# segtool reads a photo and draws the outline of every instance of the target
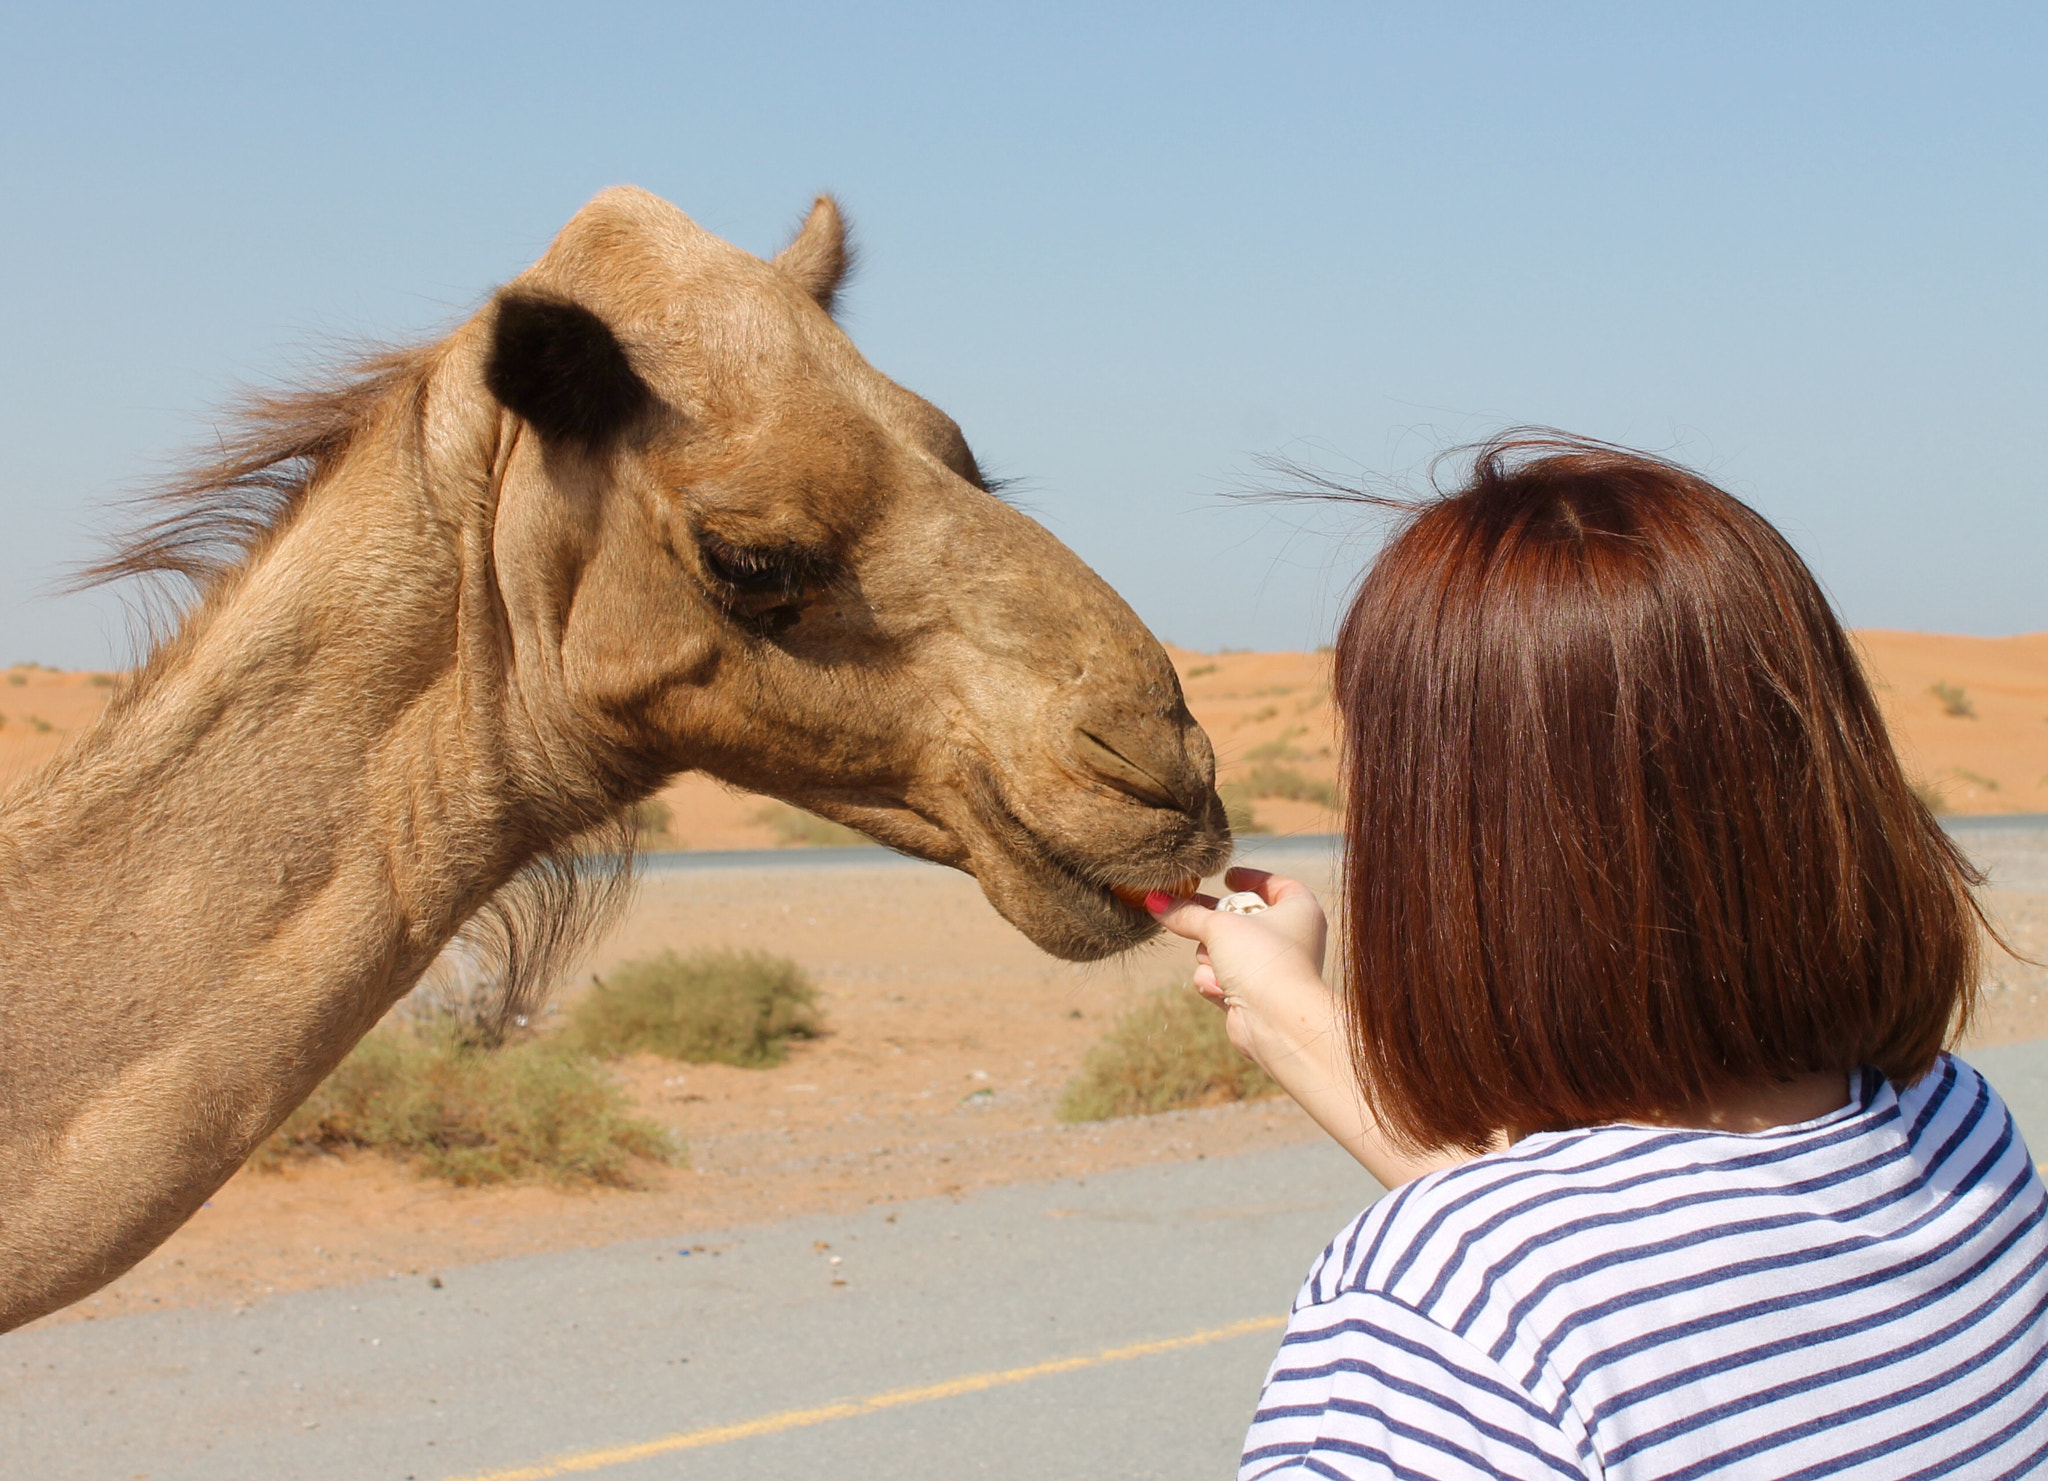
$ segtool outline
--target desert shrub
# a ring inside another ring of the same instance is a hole
[[[1927,691],[1940,703],[1943,714],[1951,717],[1977,719],[1974,705],[1964,688],[1938,680]]]
[[[774,832],[778,847],[840,847],[873,845],[873,840],[850,828],[779,801],[770,803],[754,813],[754,821],[767,825]]]
[[[1945,815],[1949,810],[1948,802],[1939,789],[1927,782],[1913,782],[1910,787],[1914,795],[1930,813],[1936,816]]]
[[[449,1035],[478,1048],[494,1049],[529,1026],[526,1016],[506,1014],[506,989],[501,964],[470,941],[460,937],[450,942],[412,989],[393,1009],[391,1017],[419,1030]]]
[[[1270,833],[1271,829],[1258,819],[1250,797],[1236,784],[1226,783],[1218,786],[1218,794],[1224,805],[1227,823],[1233,835],[1244,836]]]
[[[1253,748],[1246,753],[1246,760],[1256,763],[1286,762],[1306,759],[1306,754],[1291,743],[1306,732],[1306,727],[1290,726],[1278,738]]]
[[[631,1186],[631,1158],[673,1163],[681,1152],[662,1128],[630,1114],[624,1094],[596,1062],[556,1036],[487,1049],[465,1042],[453,1025],[415,1026],[391,1021],[374,1030],[271,1138],[255,1159],[258,1165],[279,1166],[296,1156],[348,1148],[380,1151],[412,1162],[422,1172],[465,1187],[533,1177],[557,1182]]]
[[[89,675],[88,683],[96,687],[113,687],[117,682],[115,674],[104,672],[95,672]]]
[[[783,1061],[790,1038],[813,1038],[821,1029],[814,984],[794,961],[756,951],[706,950],[679,957],[672,951],[622,964],[605,977],[593,979],[592,989],[570,1010],[570,1031],[584,1049],[603,1058],[642,1051],[690,1062],[717,1062],[753,1068]]]
[[[648,797],[632,805],[627,815],[634,830],[636,842],[641,848],[676,847],[681,843],[674,830],[674,815],[671,807],[658,798]]]
[[[1244,795],[1253,799],[1275,798],[1311,802],[1332,810],[1338,806],[1338,793],[1333,783],[1307,777],[1293,767],[1263,762],[1254,766],[1233,783]]]
[[[1187,680],[1191,680],[1219,672],[1220,665],[1212,662],[1199,665],[1190,669],[1183,677]]]
[[[1077,1076],[1065,1089],[1056,1112],[1063,1122],[1083,1122],[1212,1105],[1274,1095],[1280,1087],[1228,1041],[1223,1014],[1184,984],[1156,990],[1128,1009],[1089,1051]]]

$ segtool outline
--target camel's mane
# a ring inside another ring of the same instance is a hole
[[[135,501],[145,518],[115,540],[107,555],[78,572],[74,590],[131,578],[183,580],[200,601],[244,570],[293,521],[311,493],[365,437],[395,399],[418,403],[437,347],[429,344],[362,350],[292,388],[246,392],[227,408],[215,430],[215,446],[193,456],[161,485]],[[471,964],[488,973],[498,987],[488,1003],[470,1004],[467,1027],[494,1041],[535,1011],[567,967],[615,920],[630,896],[636,833],[622,814],[536,855],[485,901],[456,934]],[[197,602],[175,602],[167,620],[152,622],[136,681],[117,694],[109,713],[132,706],[167,653],[177,646]]]
[[[246,392],[229,406],[215,429],[215,447],[197,453],[162,485],[135,502],[149,517],[116,540],[109,554],[80,571],[75,586],[87,587],[132,577],[182,577],[203,592],[246,565],[252,554],[292,520],[308,493],[356,443],[389,398],[423,389],[433,345],[363,350],[291,389]]]

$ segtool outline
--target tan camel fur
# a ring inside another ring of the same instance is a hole
[[[199,599],[91,730],[0,802],[0,1330],[73,1302],[131,1267],[193,1212],[422,975],[460,927],[497,908],[525,980],[597,870],[564,854],[678,770],[695,769],[778,796],[975,876],[996,908],[1050,953],[1089,960],[1133,945],[1154,927],[1110,890],[1164,886],[1219,864],[1228,846],[1208,742],[1189,717],[1167,657],[1123,602],[1049,533],[989,492],[955,423],[869,366],[826,312],[846,262],[841,220],[826,198],[773,265],[722,242],[652,195],[616,188],[578,213],[537,264],[438,344],[381,358],[325,389],[258,403],[109,572],[177,570],[197,580]]]

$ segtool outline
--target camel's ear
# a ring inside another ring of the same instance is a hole
[[[505,407],[532,425],[545,440],[572,442],[592,450],[610,442],[653,403],[653,393],[632,366],[623,346],[602,318],[572,301],[512,290],[500,295],[485,379],[489,390]]]
[[[849,272],[853,255],[843,218],[834,200],[828,195],[819,195],[792,243],[774,258],[774,265],[790,276],[829,313],[835,299]]]

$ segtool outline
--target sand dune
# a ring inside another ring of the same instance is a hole
[[[2048,811],[2048,632],[1996,639],[1874,630],[1856,634],[1907,769],[1948,810],[1962,815]],[[1170,648],[1193,711],[1215,743],[1222,785],[1262,832],[1297,833],[1333,831],[1337,822],[1327,803],[1336,778],[1327,653],[1197,652]],[[118,681],[114,675],[54,671],[28,665],[9,669],[0,683],[0,786],[43,762],[97,715]],[[660,794],[670,814],[668,846],[698,849],[768,848],[788,841],[764,798],[728,789],[706,777],[689,775]]]

